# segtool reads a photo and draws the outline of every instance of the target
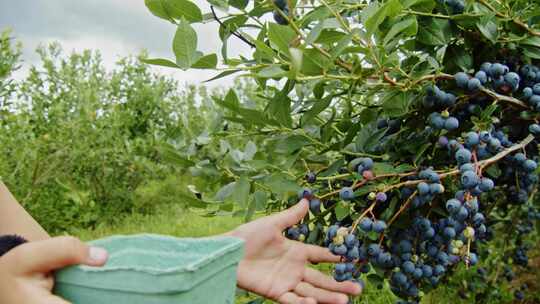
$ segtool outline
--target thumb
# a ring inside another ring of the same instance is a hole
[[[107,253],[103,248],[91,247],[82,242],[78,239],[73,237],[55,237],[47,240],[27,243],[18,247],[7,253],[4,257],[8,265],[14,265],[16,272],[25,274],[39,272],[44,273],[72,265],[83,264],[90,266],[100,266],[104,265],[108,257]]]
[[[294,225],[300,222],[304,218],[307,213],[309,209],[309,203],[307,199],[303,199],[292,207],[279,213],[275,216],[277,223],[281,230]]]

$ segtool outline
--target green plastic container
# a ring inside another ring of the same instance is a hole
[[[159,235],[143,234],[130,236],[115,236],[90,242],[91,245],[107,248],[110,258],[104,267],[73,266],[57,272],[54,293],[75,304],[193,304],[217,304],[234,303],[236,280],[236,268],[243,254],[243,240],[229,237],[221,237],[197,239],[183,239]]]

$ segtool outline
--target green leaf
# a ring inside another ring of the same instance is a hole
[[[166,143],[162,143],[162,144],[156,147],[156,149],[161,160],[167,163],[180,166],[185,168],[190,167],[196,164],[192,161],[191,161],[181,154],[171,145]]]
[[[408,113],[410,106],[414,100],[415,96],[409,91],[405,92],[397,91],[391,91],[382,98],[382,107],[385,113],[386,114],[392,117],[402,116]]]
[[[342,220],[349,215],[351,211],[350,206],[348,203],[341,201],[340,201],[335,208],[335,213],[337,220]]]
[[[390,0],[379,6],[378,2],[372,2],[363,12],[364,25],[366,29],[367,35],[369,37],[377,30],[380,24],[388,17],[393,17],[397,15],[403,8],[399,0]]]
[[[186,0],[145,0],[145,4],[152,14],[160,18],[173,22],[177,20],[185,19],[191,23],[196,22],[201,22],[203,19],[202,14],[200,10],[197,5],[190,1]]]
[[[266,78],[282,77],[286,75],[288,72],[282,69],[281,66],[276,64],[277,65],[272,65],[264,68],[257,73],[257,77]]]
[[[268,116],[276,120],[280,125],[288,127],[292,127],[291,106],[291,99],[288,97],[286,92],[281,91],[281,92],[276,93],[269,103],[265,112],[269,115]]]
[[[384,39],[384,44],[387,44],[393,39],[397,36],[402,33],[407,36],[413,36],[417,34],[418,30],[418,24],[417,20],[415,16],[411,16],[393,25],[386,35]]]
[[[296,34],[290,27],[276,24],[277,23],[268,23],[268,36],[271,43],[273,45],[283,54],[289,54],[289,48],[292,41],[296,38]]]
[[[365,126],[363,127],[358,134],[356,142],[356,147],[358,151],[367,152],[371,152],[374,148],[380,141],[386,132],[386,129],[378,129],[373,127]]]
[[[251,184],[249,180],[246,176],[242,176],[239,180],[235,182],[234,190],[232,194],[231,198],[234,202],[239,204],[243,209],[247,206],[251,185]]]
[[[192,68],[199,69],[213,69],[216,67],[217,63],[217,55],[215,54],[210,54],[202,57],[196,62],[192,65]]]
[[[277,173],[266,177],[262,183],[267,186],[273,193],[277,194],[296,193],[300,188],[296,182],[286,175],[281,173]]]
[[[197,46],[197,35],[195,31],[187,21],[183,20],[179,23],[173,42],[173,50],[176,57],[176,62],[179,67],[183,69],[189,69],[194,63],[198,61],[199,57],[196,50]]]
[[[235,70],[230,70],[222,72],[215,76],[209,79],[204,81],[204,82],[208,82],[219,79],[225,77],[226,77],[233,74],[238,72],[242,70],[237,69]]]
[[[418,32],[417,40],[422,43],[428,45],[436,46],[441,45],[445,45],[449,43],[453,36],[451,31],[451,27],[449,21],[445,20],[430,18],[426,24],[422,24],[421,28]]]
[[[292,134],[286,136],[282,138],[277,142],[275,151],[278,153],[287,154],[292,154],[292,153],[297,151],[310,143],[309,139],[308,139],[304,136]]]
[[[166,59],[158,58],[151,58],[147,59],[141,59],[141,61],[147,64],[160,66],[167,67],[175,68],[179,68],[178,65],[170,60]]]
[[[170,17],[177,20],[185,19],[191,23],[197,22],[201,22],[203,20],[201,11],[197,5],[190,1],[186,0],[161,0],[163,7]]]
[[[331,96],[328,96],[323,99],[316,102],[314,104],[302,117],[302,125],[308,124],[312,120],[319,114],[323,111],[331,104],[332,98]]]
[[[161,0],[145,0],[145,4],[152,14],[158,17],[169,21],[173,21],[165,9],[163,5],[163,1]]]
[[[249,2],[249,0],[229,0],[229,4],[234,7],[240,9],[245,9]]]
[[[479,30],[483,35],[485,37],[493,43],[496,43],[498,38],[498,26],[496,22],[493,20],[497,20],[490,16],[486,16],[476,23],[476,25]]]
[[[306,38],[306,42],[307,44],[311,44],[315,42],[317,40],[321,33],[324,28],[324,20],[320,20],[312,30],[311,30]]]

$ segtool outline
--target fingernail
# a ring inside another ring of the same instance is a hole
[[[100,264],[106,262],[106,261],[108,258],[108,253],[105,249],[97,247],[90,247],[89,256],[90,262],[93,263],[98,263]]]

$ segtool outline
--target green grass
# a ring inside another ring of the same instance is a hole
[[[117,234],[155,233],[160,234],[171,235],[179,237],[202,237],[221,234],[225,232],[229,231],[242,224],[242,218],[238,218],[227,216],[207,217],[203,217],[195,213],[178,208],[170,208],[170,207],[152,215],[147,215],[135,214],[118,221],[118,223],[113,225],[102,225],[93,230],[87,230],[73,229],[70,233],[84,240],[91,240]],[[390,291],[387,284],[380,289],[367,282],[366,290],[362,295],[355,303],[376,304],[395,304],[396,298]],[[443,285],[436,290],[425,297],[422,303],[453,304],[461,304],[470,303],[470,300],[461,300],[456,294],[456,292],[448,288]],[[245,304],[257,298],[240,290],[238,293],[236,304]],[[329,265],[320,265],[316,267],[323,271],[329,271]],[[270,300],[263,303],[272,303]]]

